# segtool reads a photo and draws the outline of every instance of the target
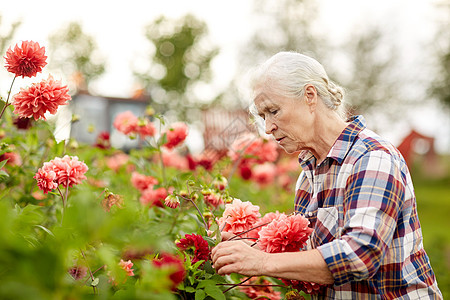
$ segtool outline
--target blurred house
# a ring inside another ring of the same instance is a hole
[[[109,132],[112,146],[116,148],[127,150],[138,146],[139,140],[132,140],[117,131],[112,124],[117,114],[128,110],[137,116],[141,116],[148,105],[149,99],[144,97],[128,98],[124,98],[97,96],[82,92],[73,96],[70,106],[71,113],[77,115],[79,120],[73,123],[71,129],[71,136],[80,142],[90,144],[95,144],[98,135],[102,132]]]
[[[444,176],[445,170],[440,164],[438,160],[438,156],[435,150],[435,139],[432,137],[426,136],[412,129],[411,131],[402,141],[397,148],[402,154],[408,166],[411,170],[415,167],[417,167],[426,174],[435,177]]]

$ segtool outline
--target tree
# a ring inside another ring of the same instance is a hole
[[[437,58],[436,75],[430,85],[431,93],[446,107],[450,109],[450,33],[448,30],[450,23],[449,15],[450,13],[450,3],[443,1],[439,5],[440,9],[446,17],[443,20],[439,25],[440,27],[435,40],[436,42],[437,49],[435,49]]]
[[[50,45],[49,53],[50,61],[49,66],[52,68],[60,69],[66,76],[74,81],[76,89],[83,90],[88,90],[90,83],[95,79],[101,76],[105,71],[105,61],[100,54],[97,48],[94,38],[83,32],[82,26],[78,22],[73,22],[49,37]]]
[[[143,72],[134,72],[146,91],[151,97],[152,104],[158,112],[175,115],[180,120],[188,120],[190,116],[198,107],[198,98],[193,90],[197,84],[209,82],[211,75],[210,62],[217,55],[218,50],[206,42],[207,28],[205,23],[191,15],[187,15],[177,20],[170,20],[163,16],[158,18],[146,28],[146,38],[154,45],[154,52],[150,54],[149,59],[151,63],[149,68]]]

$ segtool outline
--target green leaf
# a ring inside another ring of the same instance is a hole
[[[8,160],[7,158],[6,160],[0,161],[0,169],[4,167]]]
[[[195,290],[192,286],[187,286],[185,289],[185,291],[189,293],[193,293],[196,292],[196,288]]]
[[[41,225],[34,225],[34,226],[39,228],[43,230],[49,234],[50,235],[54,237],[55,237],[53,233],[48,229],[45,227]]]
[[[201,289],[197,289],[196,293],[195,294],[195,300],[203,300],[206,296],[205,291]]]
[[[205,290],[206,294],[212,297],[217,300],[224,300],[226,299],[221,289],[216,286],[209,286],[209,285],[205,287]]]
[[[96,287],[99,283],[99,278],[97,277],[95,278],[94,278],[93,282],[92,280],[91,286]]]
[[[202,281],[197,285],[197,289],[203,288],[209,286],[214,286],[215,288],[216,284],[215,281],[211,280],[204,280]]]

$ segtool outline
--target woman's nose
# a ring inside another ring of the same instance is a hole
[[[265,120],[265,133],[268,134],[272,134],[273,132],[276,128],[276,127],[275,123],[270,121],[271,120]]]

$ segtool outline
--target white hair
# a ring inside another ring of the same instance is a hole
[[[304,96],[304,87],[308,84],[313,85],[316,89],[319,96],[327,107],[332,110],[345,119],[346,113],[343,103],[344,99],[344,89],[329,80],[327,73],[321,64],[311,57],[295,52],[279,52],[257,67],[252,74],[251,81],[251,88],[254,90],[263,86],[278,94],[289,97],[300,98]]]

